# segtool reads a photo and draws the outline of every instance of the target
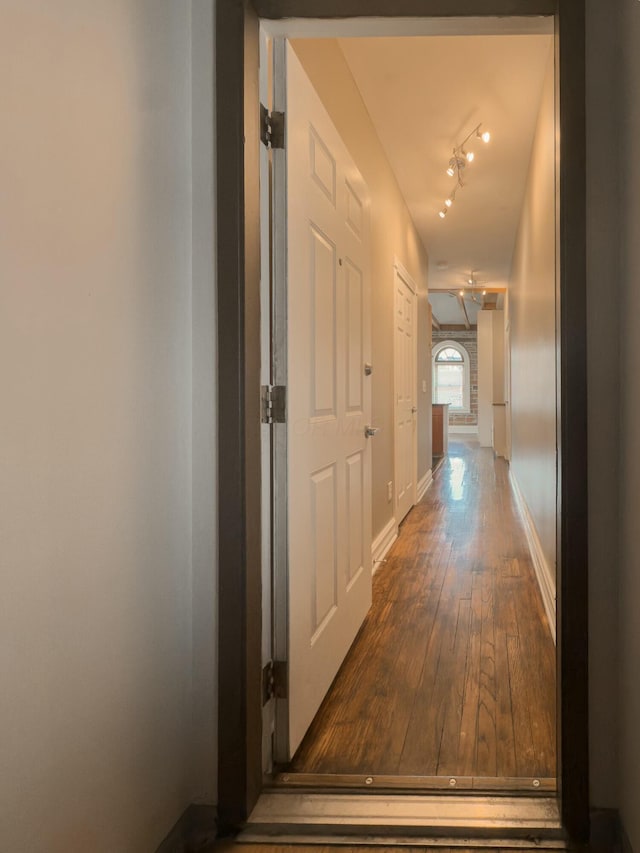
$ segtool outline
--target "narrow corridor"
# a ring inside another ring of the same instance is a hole
[[[289,769],[289,773],[370,774],[403,776],[492,777],[507,780],[541,778],[544,786],[552,786],[556,774],[555,723],[555,648],[547,623],[525,535],[510,486],[507,463],[474,441],[455,441],[435,474],[433,484],[422,501],[410,512],[395,543],[374,578],[372,608]]]

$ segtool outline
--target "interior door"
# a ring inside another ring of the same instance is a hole
[[[287,756],[277,755],[278,760],[290,759],[301,741],[359,629],[371,603],[371,439],[364,435],[371,418],[371,378],[364,370],[370,359],[369,207],[367,187],[289,43],[281,50],[286,69],[286,299],[288,556],[287,561],[288,625],[288,709],[277,720],[288,721],[286,738],[276,737],[276,743],[286,744]]]
[[[416,296],[409,277],[402,268],[396,265],[395,274],[394,318],[395,398],[395,469],[396,491],[396,520],[399,524],[414,505],[416,496],[416,434],[417,418],[416,385]]]

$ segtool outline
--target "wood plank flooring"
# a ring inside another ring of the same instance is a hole
[[[534,850],[540,853],[541,849],[546,849],[538,844],[532,843],[528,846],[523,843],[516,847],[480,847],[467,843],[463,843],[454,847],[442,846],[436,843],[432,845],[409,846],[405,845],[377,845],[373,846],[353,845],[342,843],[329,845],[320,843],[314,844],[254,843],[236,842],[231,839],[217,840],[213,847],[214,853],[392,853],[425,853],[426,849],[437,853],[459,853],[463,850],[470,850],[474,853],[523,853]]]
[[[521,522],[511,492],[506,461],[494,458],[492,451],[469,442],[451,442],[448,456],[439,467],[429,492],[404,521],[399,538],[374,578],[374,603],[345,661],[287,772],[292,773],[375,774],[406,776],[513,777],[555,777],[555,653]]]

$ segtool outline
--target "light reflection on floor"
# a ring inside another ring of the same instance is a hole
[[[450,472],[449,479],[449,487],[452,500],[457,501],[465,500],[465,486],[464,479],[466,468],[464,458],[452,454],[456,451],[451,447],[448,463]]]

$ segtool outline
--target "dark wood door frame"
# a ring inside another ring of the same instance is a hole
[[[405,17],[478,17],[555,15],[559,67],[560,189],[559,226],[560,305],[558,342],[559,412],[558,485],[558,653],[559,787],[563,822],[572,839],[585,842],[589,835],[588,730],[587,468],[585,31],[584,0],[254,0],[216,0],[217,237],[219,440],[219,774],[219,814],[222,827],[239,826],[251,810],[261,791],[261,693],[260,486],[260,368],[258,159],[258,18]]]

